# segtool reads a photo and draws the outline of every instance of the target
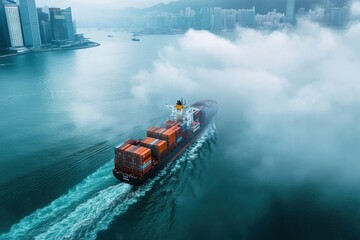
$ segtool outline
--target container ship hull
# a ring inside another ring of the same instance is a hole
[[[202,132],[202,130],[198,131],[200,132],[195,133],[186,140],[184,141],[177,147],[162,161],[146,174],[144,176],[142,179],[132,177],[131,175],[125,174],[120,171],[117,171],[114,167],[113,172],[114,176],[121,181],[124,182],[137,186],[142,184],[148,179],[154,176],[168,164],[178,157],[181,153],[183,153],[186,148],[193,143]]]
[[[171,149],[164,153],[163,158],[157,160],[152,153],[151,155],[152,161],[148,171],[144,172],[141,174],[134,174],[134,171],[129,171],[129,169],[124,166],[128,160],[124,155],[119,154],[119,145],[115,150],[115,166],[113,170],[113,173],[116,178],[121,181],[133,185],[138,186],[144,183],[148,179],[153,177],[168,164],[174,160],[188,148],[193,143],[209,124],[217,113],[217,102],[210,100],[200,101],[190,106],[196,111],[191,113],[193,122],[190,129],[186,129],[182,131],[181,140]],[[178,124],[175,126],[185,125],[178,116],[172,116],[177,118],[174,122]],[[129,140],[131,144],[139,145],[140,141]],[[120,147],[125,148],[126,147],[126,143]],[[159,139],[156,139],[152,142],[155,142]],[[170,144],[167,145],[169,148]],[[142,163],[143,165],[147,164]]]

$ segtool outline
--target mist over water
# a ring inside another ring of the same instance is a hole
[[[360,115],[359,106],[360,83],[358,78],[360,58],[359,40],[360,24],[354,24],[347,30],[331,30],[302,19],[297,28],[271,32],[262,32],[246,29],[238,29],[236,41],[232,41],[204,31],[190,31],[174,45],[165,48],[159,58],[154,62],[152,71],[143,71],[137,75],[138,84],[132,90],[137,99],[158,101],[176,93],[193,98],[213,98],[219,102],[220,109],[218,119],[221,142],[217,149],[218,159],[211,162],[216,165],[206,182],[205,198],[191,215],[199,219],[185,225],[191,229],[188,237],[199,237],[212,226],[207,236],[221,238],[224,228],[233,237],[241,236],[252,239],[358,239],[360,231],[354,222],[359,220],[360,196],[357,190],[359,183],[360,129],[357,123]],[[212,214],[205,213],[208,209]]]
[[[296,28],[270,32],[240,29],[233,35],[224,33],[217,35],[204,31],[189,31],[183,36],[145,36],[137,46],[129,41],[131,34],[114,33],[114,39],[105,39],[108,32],[94,31],[89,33],[102,40],[104,45],[96,49],[64,53],[55,57],[50,53],[44,56],[51,63],[69,67],[61,81],[55,81],[56,69],[35,55],[23,56],[17,61],[0,62],[0,81],[11,82],[10,87],[1,89],[0,113],[7,113],[1,122],[4,148],[0,150],[1,162],[6,168],[1,173],[0,211],[7,221],[1,224],[1,237],[17,239],[29,236],[39,239],[67,238],[72,239],[281,239],[359,239],[360,202],[359,185],[359,116],[360,84],[357,76],[360,68],[360,24],[355,24],[345,30],[330,30],[304,20]],[[201,99],[216,99],[219,104],[219,112],[215,121],[198,141],[154,179],[138,189],[118,182],[111,174],[113,146],[130,137],[144,137],[146,127],[161,122],[167,114],[161,107],[179,97],[186,97],[188,104]],[[17,111],[27,109],[20,104],[30,99],[29,105],[43,103],[28,117],[18,118]],[[37,69],[38,77],[34,79],[21,61],[46,65],[45,70]],[[14,151],[16,141],[29,142],[34,149],[22,148],[22,153]],[[13,167],[25,164],[24,155],[34,164],[17,172],[9,172]],[[14,134],[16,125],[31,129],[22,134]],[[11,72],[17,70],[22,73],[20,81],[10,77]],[[26,87],[39,88],[43,91],[25,91]],[[40,122],[43,127],[33,127]]]
[[[357,175],[359,167],[358,158],[360,151],[358,147],[359,135],[359,128],[356,123],[360,113],[358,109],[360,88],[358,77],[360,59],[358,43],[360,39],[360,25],[356,24],[345,30],[338,31],[324,28],[304,20],[294,29],[267,33],[246,29],[239,29],[236,41],[230,41],[207,32],[190,31],[173,46],[165,48],[161,56],[155,63],[152,71],[137,74],[138,84],[132,90],[137,99],[157,99],[170,96],[176,93],[194,98],[213,98],[219,101],[222,116],[234,135],[230,144],[234,147],[241,132],[247,136],[247,143],[256,147],[257,153],[263,155],[260,166],[252,170],[255,179],[270,183],[285,185],[292,181],[299,182],[310,180],[324,181],[324,184],[345,184],[344,188],[354,188],[360,179]]]

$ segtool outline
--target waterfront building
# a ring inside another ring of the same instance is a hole
[[[37,47],[41,46],[41,38],[38,19],[36,6],[35,5],[35,0],[19,0],[20,10],[21,21],[22,27],[25,46],[30,47]]]
[[[312,10],[312,9],[309,10],[308,15],[308,19],[311,21],[320,23],[324,23],[326,22],[325,9],[323,8],[319,8],[319,7]]]
[[[190,17],[190,18],[194,16],[195,15],[195,11],[192,9],[190,8],[192,7],[186,7],[185,10],[185,15],[186,17]]]
[[[51,42],[51,33],[49,15],[47,10],[43,8],[37,8],[38,17],[41,40],[43,44],[47,44]]]
[[[59,8],[49,8],[50,18],[51,34],[52,40],[58,41],[69,40],[74,40],[75,36],[75,32],[72,17],[71,8],[68,8],[64,10],[62,10]]]
[[[9,33],[5,10],[4,5],[8,1],[0,0],[0,49],[4,49],[9,47],[11,46]]]
[[[65,20],[67,35],[67,39],[70,40],[74,40],[75,38],[75,34],[73,22],[72,15],[71,7],[70,7],[61,11],[64,16]]]
[[[286,13],[286,19],[287,23],[292,24],[294,24],[295,20],[295,0],[287,0]]]
[[[77,35],[77,28],[76,21],[73,20],[73,25],[74,35]]]
[[[324,5],[325,15],[325,23],[328,25],[330,25],[331,17],[331,13],[332,5],[333,5],[331,1],[330,0],[326,0],[328,1],[325,1],[323,5]]]
[[[331,26],[336,27],[345,27],[347,24],[349,20],[349,8],[347,7],[333,7],[332,9],[331,7],[330,24]]]
[[[200,28],[203,29],[210,29],[211,27],[211,23],[212,9],[205,7],[204,7],[200,9]]]
[[[253,9],[239,9],[237,12],[237,20],[238,24],[242,27],[253,27],[255,24],[255,7],[251,8]]]
[[[223,24],[224,22],[223,28],[227,30],[231,30],[235,29],[237,15],[237,11],[234,9],[223,9],[222,12],[223,20]]]
[[[268,14],[263,15],[259,14],[256,14],[255,19],[256,26],[260,27],[271,28],[277,28],[281,26],[285,22],[286,18],[284,14],[283,13],[279,13],[274,9],[273,11],[268,13]]]
[[[214,18],[213,23],[214,21],[213,25],[214,25],[213,29],[216,30],[221,30],[222,28],[222,8],[218,7],[215,7],[214,10],[214,15],[213,13],[214,17],[212,18]]]
[[[65,17],[62,15],[61,10],[60,8],[49,8],[50,17],[51,35],[51,39],[57,41],[61,40],[65,40],[67,35],[65,20]]]
[[[4,4],[4,8],[8,27],[10,42],[10,47],[16,48],[19,47],[23,47],[24,45],[22,32],[21,25],[19,10],[18,5],[12,2],[7,2],[9,3]]]

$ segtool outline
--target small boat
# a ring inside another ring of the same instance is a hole
[[[106,35],[109,37],[113,37],[113,35]]]
[[[140,39],[138,38],[133,38],[130,40],[135,41],[140,41]]]

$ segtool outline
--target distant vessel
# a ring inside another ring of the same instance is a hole
[[[218,111],[218,106],[216,101],[210,100],[199,101],[188,107],[182,100],[178,100],[175,106],[171,105],[166,105],[171,111],[170,118],[160,127],[152,127],[147,130],[147,138],[140,140],[131,139],[115,147],[115,153],[113,175],[121,181],[134,185],[140,185],[146,180],[154,175],[183,152],[195,140],[211,121]]]
[[[106,35],[109,37],[113,37],[113,35]]]
[[[135,41],[140,41],[140,39],[139,38],[135,38],[135,37],[130,40]]]

